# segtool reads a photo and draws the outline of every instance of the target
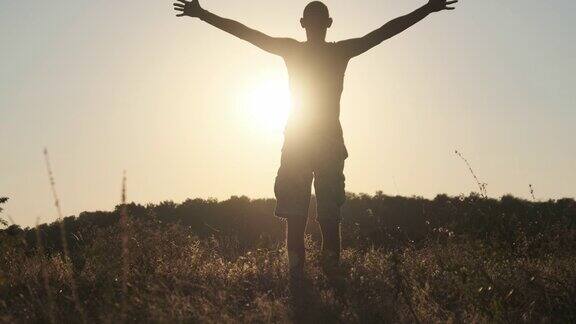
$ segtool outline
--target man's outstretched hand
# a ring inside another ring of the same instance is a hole
[[[174,7],[174,8],[177,12],[181,12],[176,15],[178,17],[186,16],[193,17],[197,17],[201,14],[203,9],[201,7],[198,0],[187,1],[185,0],[176,0],[180,2],[173,3]]]
[[[446,1],[448,0],[429,0],[428,5],[429,6],[431,11],[436,12],[438,12],[444,10],[453,10],[456,8],[452,6],[450,6],[458,2],[458,0]]]

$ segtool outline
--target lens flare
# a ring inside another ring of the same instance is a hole
[[[281,132],[286,124],[291,105],[290,94],[287,82],[277,79],[270,79],[264,81],[252,88],[248,89],[245,102],[246,106],[246,116],[250,121],[252,126],[270,132]]]

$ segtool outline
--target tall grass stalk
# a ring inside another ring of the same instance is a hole
[[[529,189],[531,196],[532,200],[535,201],[536,201],[534,192],[534,188],[532,184],[529,184]]]
[[[488,198],[487,191],[487,183],[480,182],[479,178],[476,175],[468,160],[462,155],[462,153],[457,150],[455,150],[455,154],[459,156],[466,164],[477,185],[478,186],[480,195],[484,198]]]
[[[124,171],[122,181],[121,204],[120,220],[121,232],[122,265],[121,276],[122,301],[121,304],[121,318],[123,323],[126,318],[126,310],[128,291],[129,268],[130,264],[129,259],[129,250],[128,246],[129,240],[129,232],[127,208],[126,202],[127,194],[127,184],[126,171]]]
[[[78,295],[77,287],[74,268],[70,258],[67,238],[65,224],[59,199],[56,189],[55,182],[49,158],[48,150],[45,147],[44,152],[45,162],[46,166],[54,202],[57,212],[57,222],[59,223],[60,229],[62,248],[64,256],[64,261],[67,267],[71,272],[69,285],[70,284],[73,302],[82,322],[86,322],[85,314]]]

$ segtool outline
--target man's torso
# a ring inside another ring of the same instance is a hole
[[[340,100],[343,89],[343,84],[348,58],[341,54],[336,43],[311,44],[305,43],[300,43],[284,56],[288,72],[292,102],[292,108],[285,132],[286,145],[311,146],[315,151],[329,145],[347,155],[344,145],[339,117],[340,109]]]

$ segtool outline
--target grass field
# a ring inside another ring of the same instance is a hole
[[[372,196],[350,194],[343,210],[343,275],[337,279],[325,277],[318,264],[318,230],[312,213],[307,236],[307,286],[293,296],[289,291],[282,222],[272,216],[274,201],[236,197],[223,201],[195,199],[179,204],[169,202],[144,206],[133,204],[119,206],[113,212],[92,212],[64,219],[69,259],[64,255],[60,227],[57,223],[25,229],[12,226],[0,232],[0,320],[4,322],[120,322],[313,322],[567,322],[576,322],[576,203],[571,199],[541,202],[532,202],[508,196],[498,200],[475,195],[456,197],[441,195],[432,200],[415,197],[391,197],[378,193]],[[127,216],[126,223],[119,222],[124,210]]]

